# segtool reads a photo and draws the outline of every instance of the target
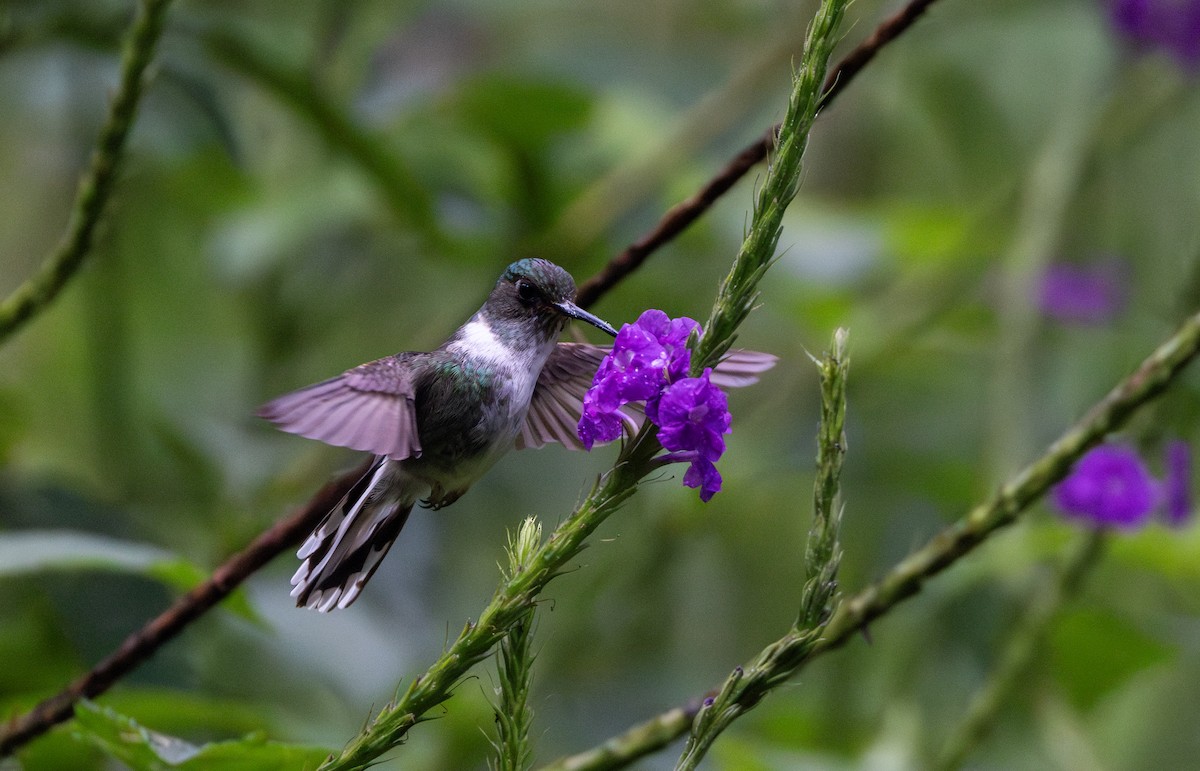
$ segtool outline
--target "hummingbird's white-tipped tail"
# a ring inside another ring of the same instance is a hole
[[[404,487],[395,483],[396,463],[380,455],[364,475],[330,512],[304,543],[296,555],[304,561],[291,579],[292,595],[300,606],[323,612],[347,607],[354,602],[385,556],[404,525],[414,503],[395,494]]]

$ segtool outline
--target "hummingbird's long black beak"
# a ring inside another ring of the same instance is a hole
[[[567,317],[587,322],[610,335],[616,337],[617,331],[608,323],[596,316],[586,311],[570,301],[563,301],[558,303],[554,303],[554,307]]]

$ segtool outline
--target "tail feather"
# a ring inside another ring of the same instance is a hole
[[[345,608],[352,604],[376,570],[404,525],[414,502],[397,495],[402,488],[393,477],[394,463],[381,456],[337,505],[331,511],[298,551],[298,555],[303,561],[291,580],[292,594],[299,606],[326,612],[335,608]]]

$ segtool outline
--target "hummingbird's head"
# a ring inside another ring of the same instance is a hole
[[[528,258],[512,263],[500,277],[488,300],[487,305],[489,320],[532,323],[549,338],[557,337],[570,319],[582,320],[615,337],[617,332],[611,325],[576,305],[574,301],[576,288],[573,278],[562,268],[546,260],[534,258]]]

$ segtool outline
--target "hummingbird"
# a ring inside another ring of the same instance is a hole
[[[256,413],[286,432],[374,454],[366,472],[325,517],[297,552],[302,563],[290,581],[297,605],[324,612],[347,607],[359,597],[417,504],[437,511],[455,502],[509,450],[559,443],[570,449],[584,449],[576,431],[585,394],[610,346],[557,341],[571,319],[583,321],[614,337],[618,333],[610,324],[575,304],[576,283],[567,271],[547,260],[528,258],[509,264],[480,308],[442,344],[431,352],[403,352],[360,365],[335,377],[279,397],[260,408]],[[725,387],[748,385],[776,361],[772,355],[733,350],[713,371],[712,382]],[[645,417],[629,404],[619,416],[630,432],[635,432]]]

